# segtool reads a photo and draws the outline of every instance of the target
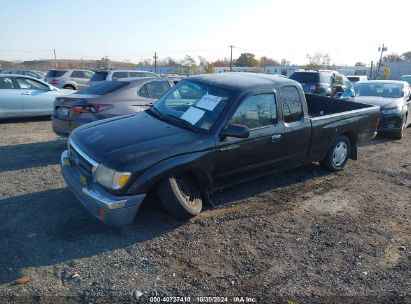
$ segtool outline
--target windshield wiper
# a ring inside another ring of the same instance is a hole
[[[188,129],[192,130],[192,131],[197,133],[199,130],[199,129],[195,127],[195,126],[188,122],[182,119],[171,115],[167,115],[167,118],[169,118],[178,124],[179,124],[187,128]]]
[[[159,110],[154,107],[150,107],[150,108],[146,110],[148,112],[157,118],[161,120],[162,120],[163,116]]]

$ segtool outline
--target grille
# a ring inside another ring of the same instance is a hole
[[[85,153],[80,150],[76,145],[71,142],[70,143],[70,158],[75,166],[78,167],[81,171],[83,173],[89,177],[92,177],[92,172],[93,166],[97,166],[98,164],[94,161],[88,157],[87,157]]]

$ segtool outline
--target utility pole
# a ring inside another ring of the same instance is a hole
[[[230,49],[231,49],[230,62],[230,72],[232,72],[232,53],[234,45],[233,47],[233,45],[229,45]]]
[[[54,53],[55,67],[56,69],[57,67],[57,62],[56,55],[56,51],[57,50],[53,49]]]
[[[157,57],[158,59],[156,52],[154,52],[154,56],[153,56],[155,68],[155,71],[153,72],[157,73]]]
[[[382,55],[384,51],[387,51],[387,47],[384,44],[384,42],[381,48],[380,46],[378,49],[379,52],[380,50],[380,56],[377,72],[376,78],[378,78],[380,70],[381,63],[382,59]]]
[[[373,61],[371,61],[371,65],[369,79],[372,80],[373,65]]]

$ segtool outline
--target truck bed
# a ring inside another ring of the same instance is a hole
[[[312,129],[310,146],[308,156],[309,161],[320,161],[324,158],[330,146],[339,134],[344,134],[350,138],[354,147],[361,141],[370,139],[374,137],[379,115],[379,107],[349,101],[309,94],[305,94],[308,110],[311,120]],[[357,158],[353,154],[352,158]]]
[[[312,94],[305,94],[308,110],[308,112],[311,117],[315,117],[334,114],[339,113],[356,110],[375,107],[374,106],[353,102],[352,101],[335,98],[326,97]]]

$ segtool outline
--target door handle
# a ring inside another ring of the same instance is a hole
[[[228,151],[240,148],[240,145],[232,145],[222,148],[218,149],[221,151]]]
[[[30,92],[23,92],[22,95],[30,95]]]
[[[272,142],[275,142],[280,140],[282,136],[281,134],[275,134],[271,136],[271,138]]]

